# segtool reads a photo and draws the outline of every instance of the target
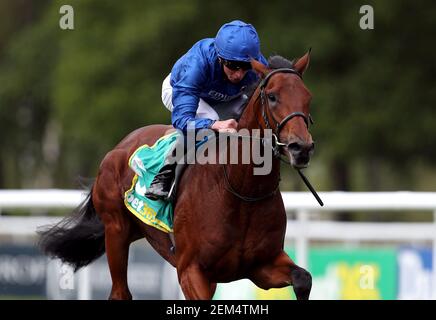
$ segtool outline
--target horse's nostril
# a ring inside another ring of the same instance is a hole
[[[289,150],[292,151],[296,152],[300,151],[302,147],[301,146],[301,145],[295,142],[294,143],[290,143],[288,146]]]

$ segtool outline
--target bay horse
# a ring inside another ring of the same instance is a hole
[[[105,156],[100,165],[98,174],[86,200],[76,209],[75,213],[63,219],[59,224],[40,231],[39,247],[49,256],[56,257],[78,269],[90,263],[106,252],[112,281],[110,299],[131,299],[127,278],[128,257],[129,247],[132,242],[145,237],[156,251],[177,270],[179,283],[186,299],[212,299],[217,283],[247,278],[262,289],[277,288],[292,285],[297,299],[308,299],[312,284],[310,273],[294,263],[284,250],[284,241],[287,218],[282,198],[278,188],[280,177],[280,159],[274,156],[270,175],[253,175],[253,164],[239,164],[225,165],[224,173],[221,165],[189,165],[181,179],[174,208],[174,232],[175,250],[171,250],[172,242],[169,234],[144,224],[126,209],[123,199],[125,193],[131,186],[134,173],[128,165],[128,159],[137,148],[145,144],[152,145],[172,127],[165,125],[151,125],[133,131]],[[253,70],[259,75],[260,81],[251,97],[238,122],[238,128],[265,130],[269,128],[275,131],[281,155],[288,157],[292,166],[298,169],[307,166],[314,147],[309,128],[311,94],[302,82],[302,76],[310,61],[310,51],[293,63],[279,56],[272,57],[268,67],[256,61],[251,61]]]

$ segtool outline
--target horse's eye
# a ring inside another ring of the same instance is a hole
[[[277,99],[275,95],[271,93],[269,94],[268,95],[268,100],[273,103],[277,101]]]

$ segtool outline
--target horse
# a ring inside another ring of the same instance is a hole
[[[39,246],[46,255],[59,258],[77,270],[106,253],[112,281],[112,288],[108,299],[133,299],[127,284],[127,274],[129,247],[132,242],[145,237],[154,249],[168,262],[177,269],[178,281],[186,299],[212,299],[217,284],[247,278],[262,289],[278,288],[292,285],[297,299],[309,299],[313,279],[309,272],[295,263],[284,251],[284,242],[287,218],[282,198],[278,189],[280,177],[280,157],[274,157],[270,174],[262,176],[253,174],[253,164],[234,164],[230,165],[196,164],[188,165],[179,183],[177,198],[174,204],[174,239],[166,233],[143,223],[126,209],[123,199],[126,190],[130,189],[134,173],[128,165],[128,159],[137,148],[145,144],[152,145],[172,127],[167,125],[151,125],[137,129],[129,134],[112,150],[107,153],[101,162],[97,176],[85,201],[70,215],[57,224],[39,232]],[[287,157],[294,168],[299,169],[307,166],[314,149],[314,144],[309,129],[311,94],[303,83],[302,76],[309,64],[310,56],[310,50],[305,55],[291,62],[279,56],[272,57],[268,67],[252,59],[252,68],[259,76],[259,80],[238,122],[238,128],[258,129],[262,132],[269,128],[274,131],[276,140],[275,149],[282,158]]]

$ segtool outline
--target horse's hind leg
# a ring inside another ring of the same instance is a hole
[[[108,224],[105,229],[106,240],[105,240],[108,263],[112,280],[112,288],[109,299],[114,300],[129,300],[133,298],[128,288],[127,275],[127,268],[130,242],[127,236],[127,233],[122,226],[115,224]]]
[[[100,171],[93,188],[93,196],[94,206],[105,226],[105,246],[112,282],[112,288],[109,299],[131,299],[132,297],[128,287],[127,278],[127,270],[129,249],[130,243],[139,238],[138,234],[129,216],[124,213],[124,205],[122,195],[122,188],[119,179],[125,170],[127,153],[122,150],[115,150],[108,153],[100,166]]]
[[[250,279],[259,287],[263,289],[278,288],[292,285],[295,293],[298,300],[305,300],[309,299],[312,283],[312,278],[309,272],[295,264],[283,250],[272,263],[263,265],[255,269],[250,276]]]
[[[120,300],[132,299],[132,296],[128,288],[127,277],[127,270],[129,250],[130,243],[138,238],[133,231],[132,223],[119,207],[115,205],[110,206],[111,201],[109,199],[105,199],[103,206],[100,201],[100,214],[105,226],[105,246],[107,259],[112,280],[112,288],[109,299]]]

